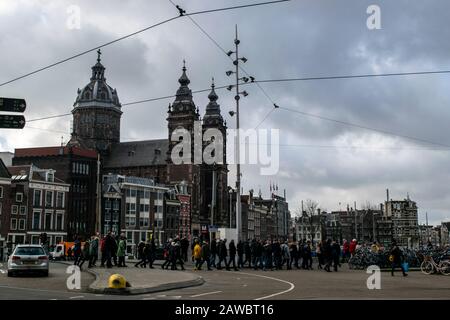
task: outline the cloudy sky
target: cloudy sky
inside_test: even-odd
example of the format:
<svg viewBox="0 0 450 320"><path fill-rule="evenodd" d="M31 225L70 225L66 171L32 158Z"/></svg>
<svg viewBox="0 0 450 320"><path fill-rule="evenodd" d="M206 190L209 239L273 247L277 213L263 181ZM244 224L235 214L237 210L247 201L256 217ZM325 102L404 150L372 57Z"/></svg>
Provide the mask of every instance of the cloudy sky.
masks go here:
<svg viewBox="0 0 450 320"><path fill-rule="evenodd" d="M449 2L445 0L412 1L352 0L296 0L286 3L194 16L195 20L226 50L233 49L234 25L239 24L242 54L249 58L244 68L259 80L281 78L440 70L450 70L450 28L448 22ZM323 209L334 210L356 201L358 206L368 201L375 205L385 200L385 189L390 188L391 198L402 199L408 194L419 205L419 221L423 222L427 211L431 224L450 219L450 149L377 132L343 125L280 109L273 111L259 128L280 128L280 170L276 176L260 176L258 166L243 166L243 186L245 191L261 189L264 195L269 195L269 181L278 184L279 190L286 189L292 211L299 207L301 200L315 199ZM282 107L449 145L450 93L450 74L262 84L270 99L255 85L245 87L250 95L242 100L241 126L245 128L254 128L272 108L271 99ZM168 0L108 0L90 1L0 0L0 83L176 15L177 11ZM188 18L182 18L103 48L102 60L109 85L116 88L122 103L175 94L184 58L193 90L209 88L212 76L218 86L230 83L224 72L231 68L230 60ZM31 119L70 112L79 87L87 85L96 56L94 52L0 88L0 96L23 97L29 102L25 117ZM123 107L122 141L167 138L166 111L171 99ZM19 147L58 145L69 138L70 116L49 120L32 122L22 131L0 130L0 151L11 151ZM259 0L174 0L188 12L234 5L259 2ZM381 30L369 30L366 25L368 5L377 4L381 9ZM233 95L222 89L218 94L224 116L232 128L235 120L227 114L234 106ZM80 30L66 27L70 15L67 11L71 5L79 6L81 15ZM207 94L198 94L193 98L203 114L207 101ZM234 168L231 168L230 184L234 185Z"/></svg>

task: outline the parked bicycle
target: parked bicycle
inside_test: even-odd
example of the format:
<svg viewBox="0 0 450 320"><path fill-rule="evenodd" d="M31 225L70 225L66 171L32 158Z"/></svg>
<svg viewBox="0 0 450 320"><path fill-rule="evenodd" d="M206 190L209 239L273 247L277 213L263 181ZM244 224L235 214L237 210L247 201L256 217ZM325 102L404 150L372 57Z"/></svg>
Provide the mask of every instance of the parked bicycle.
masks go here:
<svg viewBox="0 0 450 320"><path fill-rule="evenodd" d="M446 260L443 260L444 256L440 255L437 259L436 261L433 256L434 255L426 255L424 260L421 265L421 271L425 274L430 275L430 274L438 272L443 274L444 275L450 275L450 261Z"/></svg>

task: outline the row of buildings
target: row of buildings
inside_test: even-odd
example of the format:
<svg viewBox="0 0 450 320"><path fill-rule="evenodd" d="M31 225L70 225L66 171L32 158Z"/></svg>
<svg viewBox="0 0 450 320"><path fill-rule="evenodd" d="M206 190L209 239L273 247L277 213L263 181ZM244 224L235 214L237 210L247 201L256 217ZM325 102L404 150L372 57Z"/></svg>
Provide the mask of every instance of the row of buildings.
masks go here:
<svg viewBox="0 0 450 320"><path fill-rule="evenodd" d="M417 248L426 247L430 241L434 247L444 247L449 245L449 236L450 222L444 222L439 226L419 225L417 204L408 197L402 200L393 200L388 197L385 202L379 205L379 209L371 208L360 210L347 206L347 210L322 212L319 208L316 215L309 215L305 213L293 219L293 238L299 240L311 240L315 243L324 239L335 239L341 243L345 240L350 241L355 238L361 243L367 243L378 242L388 248L394 239L401 247Z"/></svg>
<svg viewBox="0 0 450 320"><path fill-rule="evenodd" d="M66 240L72 241L76 236L87 237L97 232L125 233L128 241L128 251L132 251L139 241L154 238L159 244L174 236L186 237L208 237L219 228L235 228L236 191L228 185L228 167L226 157L226 122L222 117L218 97L212 83L205 112L202 118L189 87L190 81L184 64L174 100L167 108L167 139L162 139L124 142L120 142L122 108L117 91L106 82L105 71L99 51L97 61L93 67L89 83L78 91L72 108L73 120L71 138L68 143L57 146L14 149L14 153L1 153L0 184L0 248L19 243L39 243L41 234L45 233L50 244ZM243 209L242 231L241 238L289 237L290 216L286 198L273 194L268 200L250 194L240 198ZM221 156L214 164L194 163L194 152L182 158L189 160L180 164L174 163L171 156L180 140L172 139L180 128L187 130L192 141L200 123L201 133L213 128L222 134L223 142ZM204 141L204 148L215 139L214 135L209 141Z"/></svg>

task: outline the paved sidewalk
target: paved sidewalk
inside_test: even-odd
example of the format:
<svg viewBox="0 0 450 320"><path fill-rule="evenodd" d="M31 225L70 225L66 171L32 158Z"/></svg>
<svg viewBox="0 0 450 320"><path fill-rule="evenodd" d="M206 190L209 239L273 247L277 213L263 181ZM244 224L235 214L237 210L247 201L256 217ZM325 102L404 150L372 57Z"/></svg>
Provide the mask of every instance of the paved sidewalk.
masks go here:
<svg viewBox="0 0 450 320"><path fill-rule="evenodd" d="M154 269L146 268L136 268L132 260L128 260L126 268L122 267L104 268L97 267L93 268L83 268L83 270L95 275L96 280L89 285L88 292L102 294L126 294L131 295L138 294L151 293L169 290L178 289L202 285L205 281L202 277L188 271L182 271L162 270L160 265L156 265ZM108 278L114 274L121 274L131 286L124 289L108 289ZM70 262L62 262L60 263L71 264Z"/></svg>

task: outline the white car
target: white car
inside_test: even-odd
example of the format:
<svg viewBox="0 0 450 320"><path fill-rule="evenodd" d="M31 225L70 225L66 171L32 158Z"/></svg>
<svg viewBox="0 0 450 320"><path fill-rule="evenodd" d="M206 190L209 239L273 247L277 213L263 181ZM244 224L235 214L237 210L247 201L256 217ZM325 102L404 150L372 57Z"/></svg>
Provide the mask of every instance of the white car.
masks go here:
<svg viewBox="0 0 450 320"><path fill-rule="evenodd" d="M6 274L10 277L17 273L25 273L34 272L43 274L44 276L48 276L49 272L49 260L47 255L44 249L41 245L17 245L14 251L9 257L7 267L8 269Z"/></svg>

